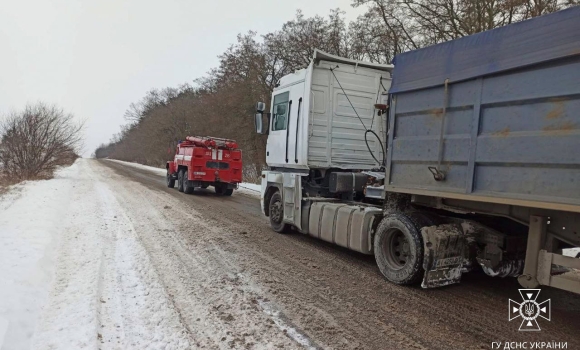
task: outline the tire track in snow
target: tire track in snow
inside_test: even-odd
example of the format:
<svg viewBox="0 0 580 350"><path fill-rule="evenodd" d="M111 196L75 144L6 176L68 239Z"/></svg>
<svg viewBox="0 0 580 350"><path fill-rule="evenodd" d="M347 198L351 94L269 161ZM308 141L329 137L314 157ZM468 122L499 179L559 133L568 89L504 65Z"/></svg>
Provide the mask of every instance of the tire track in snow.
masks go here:
<svg viewBox="0 0 580 350"><path fill-rule="evenodd" d="M73 193L67 215L63 218L60 247L53 287L35 337L35 349L84 349L88 348L113 349L190 349L189 338L156 275L152 270L146 253L139 244L130 221L107 184L100 181L89 161L79 160L79 168L70 182L76 189Z"/></svg>
<svg viewBox="0 0 580 350"><path fill-rule="evenodd" d="M194 211L174 211L160 209L172 203L158 201L151 197L152 193L138 183L128 182L115 175L110 184L114 184L116 194L124 207L132 209L128 214L132 221L143 245L147 250L170 296L192 333L196 346L201 347L207 346L225 348L232 347L254 347L259 348L281 346L288 348L301 347L287 332L299 333L291 327L279 328L274 319L260 307L258 301L263 297L238 277L239 270L232 266L228 259L221 259L210 236L223 234L219 231L205 224L198 213ZM188 223L187 228L195 228L201 239L195 242L185 242L182 234L184 222ZM179 225L174 227L175 218L179 218ZM101 176L110 176L102 172Z"/></svg>

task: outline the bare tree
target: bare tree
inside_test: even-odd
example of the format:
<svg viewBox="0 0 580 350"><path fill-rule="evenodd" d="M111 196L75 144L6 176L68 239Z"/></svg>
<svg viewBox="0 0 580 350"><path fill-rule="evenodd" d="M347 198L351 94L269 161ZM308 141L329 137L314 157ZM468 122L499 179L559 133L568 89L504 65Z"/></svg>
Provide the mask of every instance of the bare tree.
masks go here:
<svg viewBox="0 0 580 350"><path fill-rule="evenodd" d="M353 0L353 6L367 6L368 10L365 16L371 25L376 22L377 18L382 20L382 31L389 36L395 54L429 45L447 41L510 24L527 19L553 12L578 4L578 0Z"/></svg>
<svg viewBox="0 0 580 350"><path fill-rule="evenodd" d="M0 162L3 166L2 171L8 177L20 180L46 178L50 178L53 174L54 170L59 166L72 164L76 159L82 145L82 134L83 124L75 121L73 115L66 113L60 108L40 103L26 106L23 111L13 113L7 117L0 126Z"/></svg>

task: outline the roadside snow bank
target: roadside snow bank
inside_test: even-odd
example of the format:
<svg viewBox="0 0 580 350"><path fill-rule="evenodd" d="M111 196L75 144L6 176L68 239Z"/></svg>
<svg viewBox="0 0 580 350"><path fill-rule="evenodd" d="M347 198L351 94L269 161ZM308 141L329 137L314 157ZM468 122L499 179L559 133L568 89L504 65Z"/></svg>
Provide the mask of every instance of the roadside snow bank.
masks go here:
<svg viewBox="0 0 580 350"><path fill-rule="evenodd" d="M141 164L132 162L128 162L119 160L111 159L105 159L108 161L119 163L139 169L155 173L164 176L166 175L166 169L162 168L154 167Z"/></svg>
<svg viewBox="0 0 580 350"><path fill-rule="evenodd" d="M0 198L0 277L2 284L0 291L0 349L24 349L30 347L30 341L36 325L38 316L46 300L52 275L54 270L55 248L63 217L69 207L71 186L67 185L71 175L78 171L78 163L58 171L54 179L44 181L28 182L12 187L10 191Z"/></svg>
<svg viewBox="0 0 580 350"><path fill-rule="evenodd" d="M259 193L261 190L261 185L257 184L247 183L242 183L241 182L240 187L249 190L254 191Z"/></svg>

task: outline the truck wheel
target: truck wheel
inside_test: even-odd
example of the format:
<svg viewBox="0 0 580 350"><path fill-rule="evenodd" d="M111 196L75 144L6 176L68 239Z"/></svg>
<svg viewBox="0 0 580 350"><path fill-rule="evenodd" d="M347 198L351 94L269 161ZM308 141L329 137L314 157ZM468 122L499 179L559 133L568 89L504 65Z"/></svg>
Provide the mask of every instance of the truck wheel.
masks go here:
<svg viewBox="0 0 580 350"><path fill-rule="evenodd" d="M178 190L179 192L183 192L184 190L184 184L183 182L184 172L183 170L179 170L178 175L178 181L177 179L178 185Z"/></svg>
<svg viewBox="0 0 580 350"><path fill-rule="evenodd" d="M281 196L277 190L272 196L270 200L269 207L269 214L270 224L273 230L279 233L284 233L288 231L289 225L284 223L283 220L284 212L283 214L284 208Z"/></svg>
<svg viewBox="0 0 580 350"><path fill-rule="evenodd" d="M222 194L226 196L231 196L233 193L234 189L225 189L224 193Z"/></svg>
<svg viewBox="0 0 580 350"><path fill-rule="evenodd" d="M216 194L221 196L222 195L224 194L224 188L221 184L217 184L214 186L215 192Z"/></svg>
<svg viewBox="0 0 580 350"><path fill-rule="evenodd" d="M421 232L421 223L412 215L408 215L401 213L393 213L383 218L378 227L374 239L374 253L376 262L382 274L390 281L397 284L412 284L417 282L423 277L423 262L424 250Z"/></svg>
<svg viewBox="0 0 580 350"><path fill-rule="evenodd" d="M192 194L194 191L194 187L190 185L190 183L188 179L187 178L187 173L185 170L183 177L183 192L186 194Z"/></svg>
<svg viewBox="0 0 580 350"><path fill-rule="evenodd" d="M175 184L175 179L171 176L173 175L169 172L169 168L167 171L166 179L167 187L172 188L174 188Z"/></svg>

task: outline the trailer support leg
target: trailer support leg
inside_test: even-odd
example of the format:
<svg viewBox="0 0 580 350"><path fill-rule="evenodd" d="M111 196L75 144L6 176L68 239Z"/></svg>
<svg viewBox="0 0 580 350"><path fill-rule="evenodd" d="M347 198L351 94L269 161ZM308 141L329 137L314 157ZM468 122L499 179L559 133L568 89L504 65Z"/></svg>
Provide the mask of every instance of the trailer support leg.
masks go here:
<svg viewBox="0 0 580 350"><path fill-rule="evenodd" d="M537 278L539 255L546 237L547 221L545 217L535 216L531 216L530 220L524 269L523 274L518 277L518 281L524 288L535 288L539 286L539 283Z"/></svg>

